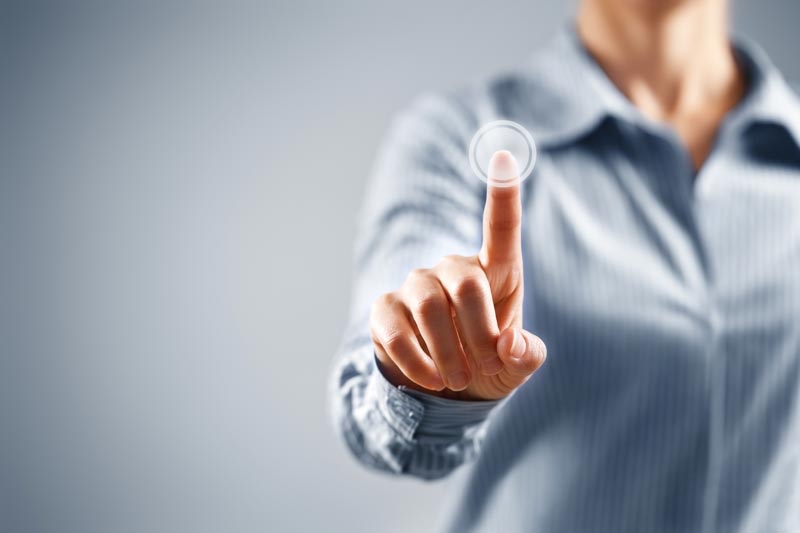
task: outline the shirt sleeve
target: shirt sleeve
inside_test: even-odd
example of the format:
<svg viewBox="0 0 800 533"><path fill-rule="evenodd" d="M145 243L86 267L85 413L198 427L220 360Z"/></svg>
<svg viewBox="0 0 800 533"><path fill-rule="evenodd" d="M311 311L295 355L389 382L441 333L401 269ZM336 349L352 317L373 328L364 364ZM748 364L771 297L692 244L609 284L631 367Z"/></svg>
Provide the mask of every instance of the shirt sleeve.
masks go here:
<svg viewBox="0 0 800 533"><path fill-rule="evenodd" d="M467 402L440 398L394 385L387 381L376 365L368 324L371 305L379 295L398 289L411 269L432 267L448 254L474 255L480 247L485 185L472 176L467 159L467 145L478 124L463 99L455 97L428 97L422 99L395 120L383 145L369 183L359 222L355 253L355 274L350 316L331 374L330 404L335 427L355 457L364 464L380 470L430 479L442 477L477 455L490 414L499 402Z"/></svg>

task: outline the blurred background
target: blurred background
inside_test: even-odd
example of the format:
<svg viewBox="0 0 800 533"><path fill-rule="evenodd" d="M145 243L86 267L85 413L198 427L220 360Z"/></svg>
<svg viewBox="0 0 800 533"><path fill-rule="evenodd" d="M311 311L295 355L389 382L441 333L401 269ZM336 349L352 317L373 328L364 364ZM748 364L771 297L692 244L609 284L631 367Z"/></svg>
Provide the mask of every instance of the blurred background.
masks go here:
<svg viewBox="0 0 800 533"><path fill-rule="evenodd" d="M1 532L429 531L449 485L391 478L366 471L352 460L331 430L326 411L327 377L348 309L352 242L363 190L377 145L392 116L422 92L452 88L520 65L562 25L576 2L533 0L354 1L320 2L33 1L0 1L0 434L0 528ZM758 40L789 79L800 79L797 33L800 4L794 0L740 1L734 4L735 27Z"/></svg>

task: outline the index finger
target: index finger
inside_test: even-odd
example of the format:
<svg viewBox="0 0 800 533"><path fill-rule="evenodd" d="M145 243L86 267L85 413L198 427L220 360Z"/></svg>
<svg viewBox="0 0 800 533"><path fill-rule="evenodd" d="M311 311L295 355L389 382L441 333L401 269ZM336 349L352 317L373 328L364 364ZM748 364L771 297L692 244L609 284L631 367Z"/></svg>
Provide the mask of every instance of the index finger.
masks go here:
<svg viewBox="0 0 800 533"><path fill-rule="evenodd" d="M480 254L481 264L485 267L495 264L509 263L521 260L521 206L519 170L514 156L505 149L494 153L489 164L487 197L483 216L483 242Z"/></svg>

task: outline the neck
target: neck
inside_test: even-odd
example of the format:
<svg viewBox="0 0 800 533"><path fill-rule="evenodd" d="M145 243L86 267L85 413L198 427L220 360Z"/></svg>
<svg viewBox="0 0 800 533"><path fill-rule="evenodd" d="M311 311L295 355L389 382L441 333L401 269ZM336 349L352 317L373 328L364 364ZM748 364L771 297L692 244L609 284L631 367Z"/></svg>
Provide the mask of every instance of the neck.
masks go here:
<svg viewBox="0 0 800 533"><path fill-rule="evenodd" d="M729 43L727 31L728 21L726 0L583 0L577 18L578 31L583 43L618 88L647 115L657 120L668 121L672 118L708 106L709 102L726 102L726 110L738 101L740 77Z"/></svg>

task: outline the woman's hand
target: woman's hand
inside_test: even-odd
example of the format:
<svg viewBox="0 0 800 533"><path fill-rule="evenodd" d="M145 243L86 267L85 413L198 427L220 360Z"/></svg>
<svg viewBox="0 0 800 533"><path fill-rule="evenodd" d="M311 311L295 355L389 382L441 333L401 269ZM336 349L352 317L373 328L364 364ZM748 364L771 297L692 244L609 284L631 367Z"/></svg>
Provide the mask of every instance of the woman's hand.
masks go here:
<svg viewBox="0 0 800 533"><path fill-rule="evenodd" d="M470 257L446 256L433 269L414 269L399 289L381 296L373 305L370 321L371 335L381 370L394 385L404 385L436 395L464 400L501 399L526 381L545 361L546 347L538 337L522 329L523 269L521 246L521 205L518 172L515 160L509 152L501 151L494 154L490 163L488 190L483 222L483 243L479 255Z"/></svg>

